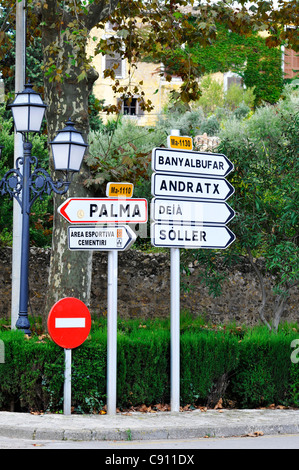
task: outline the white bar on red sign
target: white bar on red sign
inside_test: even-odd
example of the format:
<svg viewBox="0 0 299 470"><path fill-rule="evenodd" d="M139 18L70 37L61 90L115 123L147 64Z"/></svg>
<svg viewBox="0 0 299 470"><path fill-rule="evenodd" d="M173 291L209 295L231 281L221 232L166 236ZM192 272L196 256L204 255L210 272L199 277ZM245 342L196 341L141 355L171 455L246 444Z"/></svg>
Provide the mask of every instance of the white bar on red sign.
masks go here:
<svg viewBox="0 0 299 470"><path fill-rule="evenodd" d="M85 328L85 318L75 317L71 317L73 318L56 318L55 321L55 327L58 328Z"/></svg>

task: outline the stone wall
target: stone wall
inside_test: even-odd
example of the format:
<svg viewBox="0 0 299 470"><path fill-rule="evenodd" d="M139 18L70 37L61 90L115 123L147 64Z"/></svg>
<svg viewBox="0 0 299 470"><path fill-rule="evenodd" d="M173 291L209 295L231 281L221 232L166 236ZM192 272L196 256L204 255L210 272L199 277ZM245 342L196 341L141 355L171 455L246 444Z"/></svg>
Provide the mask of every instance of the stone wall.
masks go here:
<svg viewBox="0 0 299 470"><path fill-rule="evenodd" d="M118 253L118 310L119 318L148 318L156 316L168 316L170 311L170 261L169 252L163 253L145 253L133 249ZM197 315L203 315L214 323L225 323L233 321L244 324L254 324L259 322L258 311L261 299L257 278L245 262L226 275L226 279L223 286L223 293L220 297L214 298L208 294L208 289L199 282L200 267L192 264L188 266L192 274L188 276L182 273L181 278L182 283L190 288L189 293L181 291L181 310L186 309ZM30 277L29 281L30 295L30 307L34 315L40 315L43 309L47 289L50 255L50 250L32 248L30 256ZM93 273L90 310L94 313L105 315L107 311L107 252L95 252L93 262ZM8 248L0 248L0 317L10 319L11 285L11 260L12 250ZM299 321L299 288L293 290L288 302L283 318L292 321ZM275 298L271 292L272 279L267 277L266 282L269 295L269 301L266 315L271 319L275 302Z"/></svg>

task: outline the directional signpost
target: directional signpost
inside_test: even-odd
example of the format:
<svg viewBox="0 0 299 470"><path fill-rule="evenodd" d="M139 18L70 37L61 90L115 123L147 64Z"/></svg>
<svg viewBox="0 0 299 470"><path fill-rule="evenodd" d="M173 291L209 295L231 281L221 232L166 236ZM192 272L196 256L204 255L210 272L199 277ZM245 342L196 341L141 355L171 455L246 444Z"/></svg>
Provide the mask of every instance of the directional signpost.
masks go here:
<svg viewBox="0 0 299 470"><path fill-rule="evenodd" d="M147 199L130 199L118 198L118 195L114 198L69 198L58 208L58 212L69 222L72 224L77 223L81 224L102 223L147 223Z"/></svg>
<svg viewBox="0 0 299 470"><path fill-rule="evenodd" d="M107 226L102 227L88 226L72 226L68 227L69 250L104 250L106 251L115 250L123 251L128 249L136 240L136 235L130 227L126 225L122 226L119 225L111 227Z"/></svg>
<svg viewBox="0 0 299 470"><path fill-rule="evenodd" d="M234 189L230 183L223 178L188 176L153 173L152 178L152 194L155 196L161 196L184 199L200 199L222 201L226 200L233 194Z"/></svg>
<svg viewBox="0 0 299 470"><path fill-rule="evenodd" d="M224 154L196 152L192 151L192 146L186 137L179 138L179 131L174 131L174 135L168 137L168 149L162 148L155 148L152 152L152 168L153 172L151 184L153 199L151 205L151 241L154 246L169 247L171 255L171 397L171 409L174 413L179 411L180 383L180 323L179 319L180 311L180 257L179 248L208 249L225 249L235 240L235 236L225 225L234 217L235 213L225 201L234 193L234 188L225 178L235 167Z"/></svg>
<svg viewBox="0 0 299 470"><path fill-rule="evenodd" d="M234 234L225 226L192 225L186 225L154 224L152 235L152 239L155 246L164 246L181 248L179 247L198 249L198 248L215 249L226 249L235 239Z"/></svg>
<svg viewBox="0 0 299 470"><path fill-rule="evenodd" d="M234 217L235 213L233 209L225 202L208 202L167 199L165 198L153 198L151 204L151 219L159 222L178 223L183 224L192 222L199 224L203 223L212 224L226 224Z"/></svg>
<svg viewBox="0 0 299 470"><path fill-rule="evenodd" d="M156 172L163 172L179 174L189 174L217 176L226 177L234 168L233 164L229 161L225 155L213 153L205 153L190 151L183 151L161 148L155 148L152 153L152 169Z"/></svg>
<svg viewBox="0 0 299 470"><path fill-rule="evenodd" d="M133 192L133 183L117 183L110 182L106 188L107 198L69 198L58 208L58 212L72 225L68 227L68 241L70 250L85 250L108 251L107 324L107 412L112 415L116 413L116 384L117 362L117 293L118 271L118 251L125 251L136 241L136 235L126 223L146 223L148 217L147 200L132 198Z"/></svg>

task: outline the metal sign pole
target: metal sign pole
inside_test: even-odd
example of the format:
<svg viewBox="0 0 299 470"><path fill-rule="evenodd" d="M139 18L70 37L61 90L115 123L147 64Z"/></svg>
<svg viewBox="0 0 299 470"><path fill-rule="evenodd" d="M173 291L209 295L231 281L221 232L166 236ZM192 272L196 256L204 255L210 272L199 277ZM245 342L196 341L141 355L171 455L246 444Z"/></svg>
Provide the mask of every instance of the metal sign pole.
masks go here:
<svg viewBox="0 0 299 470"><path fill-rule="evenodd" d="M71 369L72 353L72 349L68 349L66 348L64 349L65 355L65 364L64 385L64 415L71 415Z"/></svg>
<svg viewBox="0 0 299 470"><path fill-rule="evenodd" d="M118 269L118 250L108 251L108 297L107 320L107 413L113 416L116 412L116 393L117 371L117 291Z"/></svg>
<svg viewBox="0 0 299 470"><path fill-rule="evenodd" d="M13 202L13 235L12 258L12 283L11 306L11 328L15 330L19 311L20 283L21 261L22 227L22 215L21 208L17 200L14 197ZM15 63L15 92L21 92L26 81L25 72L25 59L26 13L25 0L16 1L16 40ZM16 168L16 162L18 158L23 156L23 149L22 134L14 132L14 168Z"/></svg>
<svg viewBox="0 0 299 470"><path fill-rule="evenodd" d="M170 360L171 372L170 382L171 388L171 411L175 413L179 412L180 404L180 248L215 249L226 249L235 239L235 235L224 225L234 217L235 213L225 202L234 192L234 188L224 177L234 169L234 165L229 161L225 155L192 151L192 139L187 136L180 136L180 130L171 130L171 134L167 140L168 148L155 148L152 152L152 164L151 193L154 197L151 204L151 216L154 222L151 226L151 243L155 246L170 247L170 269L171 309L170 313L171 327L171 356Z"/></svg>
<svg viewBox="0 0 299 470"><path fill-rule="evenodd" d="M180 248L170 248L171 264L171 412L179 412L180 402Z"/></svg>
<svg viewBox="0 0 299 470"><path fill-rule="evenodd" d="M170 258L171 266L170 273L171 303L171 412L179 412L180 402L180 248L170 248ZM180 130L172 130L170 135L180 135Z"/></svg>

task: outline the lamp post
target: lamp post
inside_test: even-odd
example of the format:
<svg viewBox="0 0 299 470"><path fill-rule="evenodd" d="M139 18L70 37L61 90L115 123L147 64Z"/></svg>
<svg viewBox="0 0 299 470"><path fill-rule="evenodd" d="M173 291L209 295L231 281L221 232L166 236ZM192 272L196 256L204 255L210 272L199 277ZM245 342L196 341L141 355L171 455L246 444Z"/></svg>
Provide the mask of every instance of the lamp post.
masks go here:
<svg viewBox="0 0 299 470"><path fill-rule="evenodd" d="M32 145L29 141L29 134L35 132L39 134L46 107L38 93L33 90L31 84L26 84L24 90L18 94L10 107L12 111L15 128L23 137L23 157L18 158L16 162L16 168L9 170L0 181L0 195L8 194L16 199L21 206L22 218L21 261L19 315L15 326L26 334L31 335L28 315L28 289L29 251L29 221L30 209L37 198L42 199L43 193L50 194L52 191L61 195L68 191L74 173L79 171L87 144L83 140L81 133L76 130L72 121L67 121L66 126L50 143L52 150L55 170L59 170L63 172L65 178L54 181L50 175L44 168L40 168L37 157L32 156Z"/></svg>

